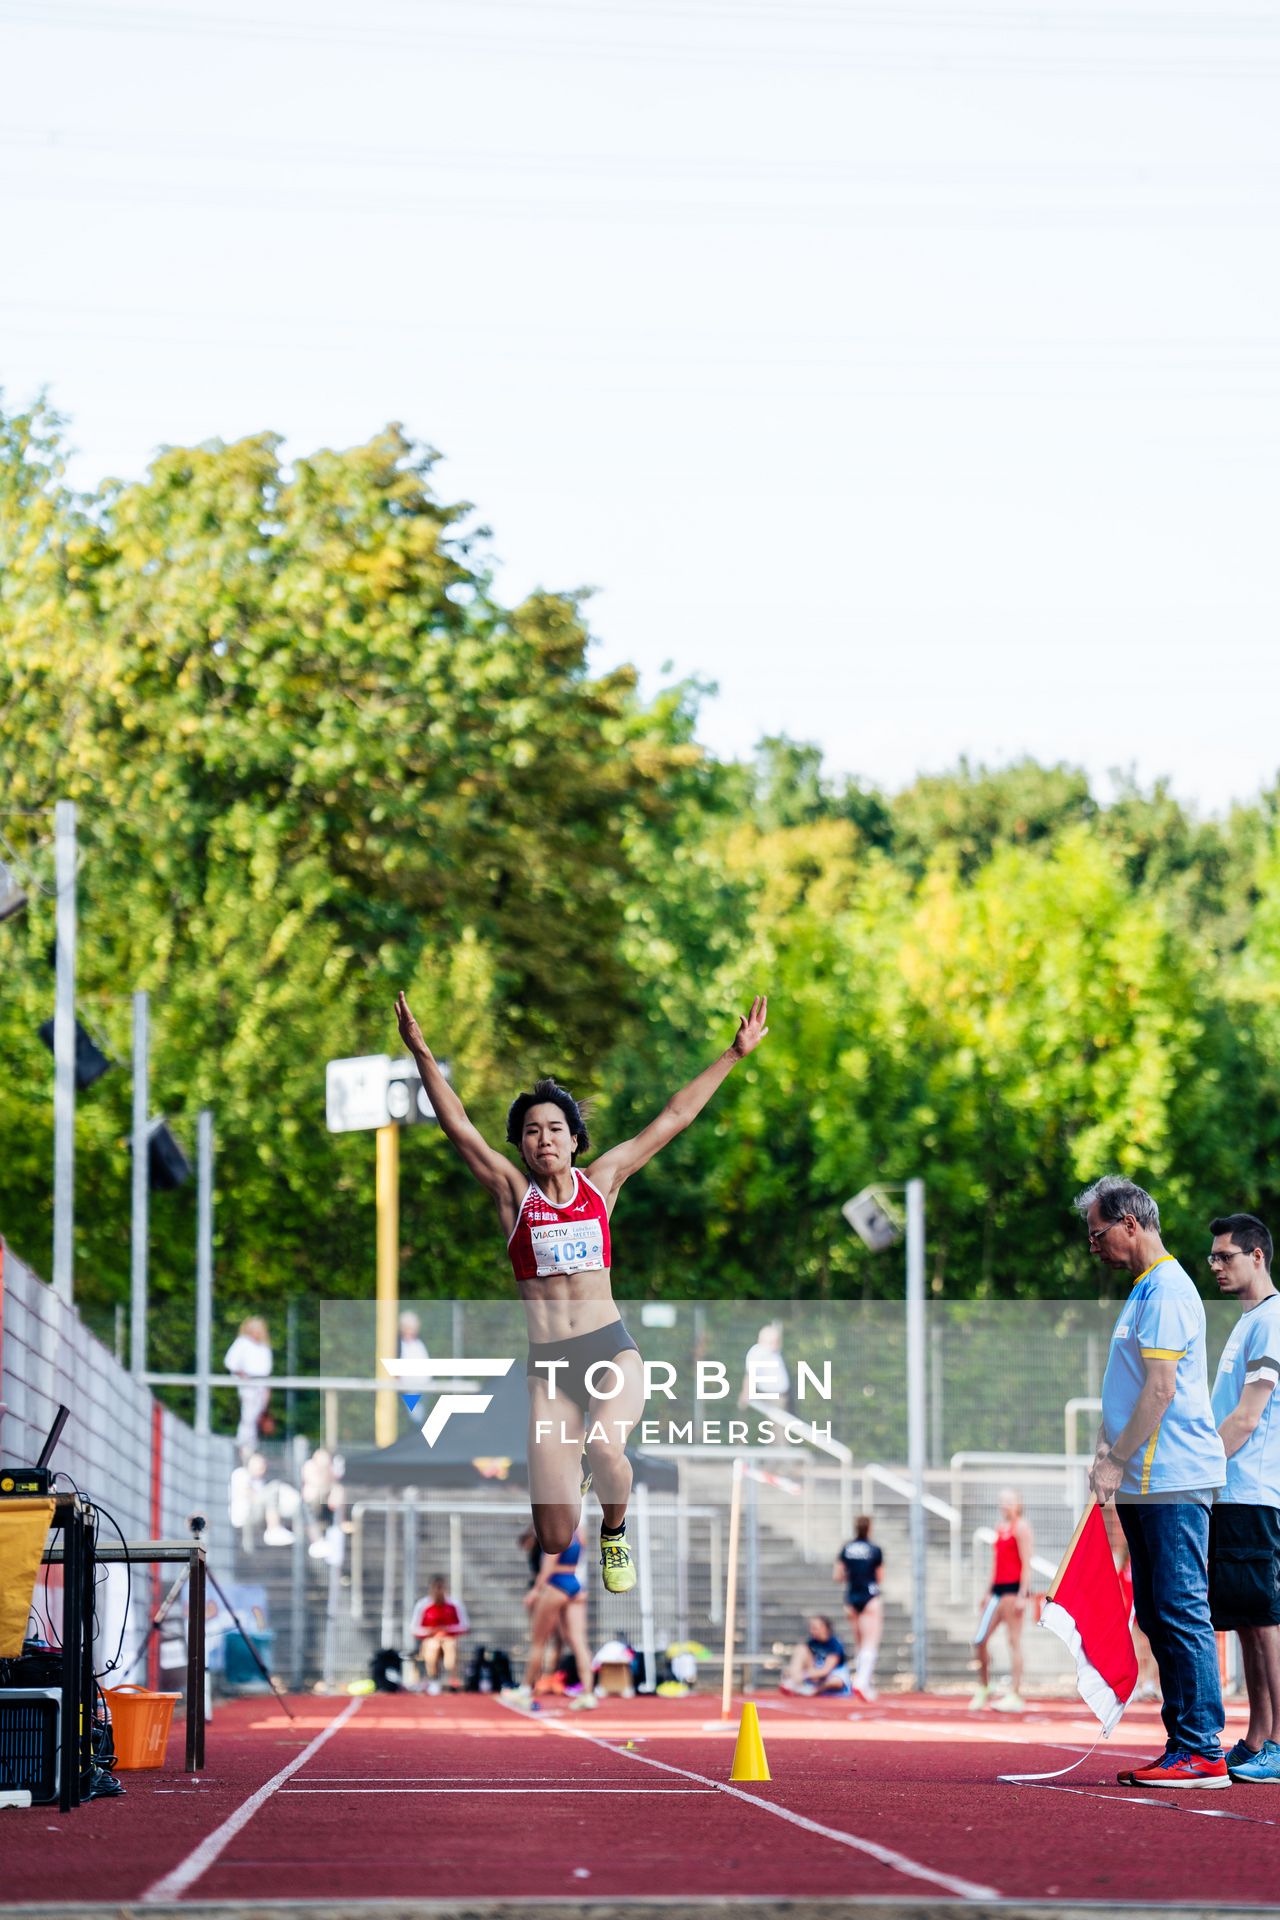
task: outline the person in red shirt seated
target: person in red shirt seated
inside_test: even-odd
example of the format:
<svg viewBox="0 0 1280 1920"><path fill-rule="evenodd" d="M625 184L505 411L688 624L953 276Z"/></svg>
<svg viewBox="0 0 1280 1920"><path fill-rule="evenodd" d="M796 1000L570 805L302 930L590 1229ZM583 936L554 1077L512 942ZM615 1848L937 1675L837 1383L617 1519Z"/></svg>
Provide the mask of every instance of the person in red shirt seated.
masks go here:
<svg viewBox="0 0 1280 1920"><path fill-rule="evenodd" d="M450 1692L462 1691L457 1676L457 1641L467 1630L467 1623L461 1608L449 1598L444 1577L436 1575L429 1582L427 1597L420 1602L415 1612L412 1628L424 1666L427 1693L438 1694L441 1690L439 1671L442 1664Z"/></svg>

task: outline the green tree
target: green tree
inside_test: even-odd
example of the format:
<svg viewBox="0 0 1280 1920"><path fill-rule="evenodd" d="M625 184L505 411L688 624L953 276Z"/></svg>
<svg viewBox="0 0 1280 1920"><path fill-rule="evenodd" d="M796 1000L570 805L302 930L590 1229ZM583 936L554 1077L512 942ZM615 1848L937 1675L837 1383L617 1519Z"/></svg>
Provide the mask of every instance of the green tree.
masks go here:
<svg viewBox="0 0 1280 1920"><path fill-rule="evenodd" d="M511 609L496 602L460 506L439 503L429 484L434 457L391 428L364 447L302 460L285 474L273 436L162 453L144 481L77 502L60 485L55 421L37 416L7 422L3 541L18 558L0 608L0 778L10 803L34 821L60 796L79 802L83 836L81 1002L126 1059L129 992L143 986L154 994L154 1088L189 1139L198 1106L215 1106L220 1144L219 1273L226 1302L367 1290L371 1262L370 1143L329 1138L322 1126L325 1057L394 1048L391 1001L403 983L441 1033L469 1095L495 1130L512 1083L535 1058L571 1075L598 1059L637 1012L624 946L637 840L659 841L701 759L680 700L642 708L631 671L592 676L581 609L573 598L544 592ZM48 1238L48 1059L29 1034L49 1002L50 902L41 896L5 942L14 958L0 1019L19 1060L19 1084L0 1112L0 1205L8 1234L39 1261ZM81 1103L81 1193L78 1245L82 1298L106 1306L127 1274L127 1076L114 1074ZM457 1234L461 1173L422 1133L405 1156L406 1285L484 1286L495 1266L483 1236ZM157 1294L189 1288L188 1219L155 1252ZM190 1324L157 1316L157 1357L182 1361Z"/></svg>

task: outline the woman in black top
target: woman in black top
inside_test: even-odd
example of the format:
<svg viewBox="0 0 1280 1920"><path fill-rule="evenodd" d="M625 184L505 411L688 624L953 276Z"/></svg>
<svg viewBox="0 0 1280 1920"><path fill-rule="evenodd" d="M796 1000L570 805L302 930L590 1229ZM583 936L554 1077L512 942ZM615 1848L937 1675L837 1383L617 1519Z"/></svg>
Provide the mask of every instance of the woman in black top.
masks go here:
<svg viewBox="0 0 1280 1920"><path fill-rule="evenodd" d="M857 1651L853 1677L853 1694L868 1703L877 1697L873 1676L883 1629L883 1601L881 1596L880 1575L883 1565L883 1551L870 1540L871 1519L864 1515L856 1520L856 1537L842 1548L833 1568L833 1579L845 1582L845 1608Z"/></svg>

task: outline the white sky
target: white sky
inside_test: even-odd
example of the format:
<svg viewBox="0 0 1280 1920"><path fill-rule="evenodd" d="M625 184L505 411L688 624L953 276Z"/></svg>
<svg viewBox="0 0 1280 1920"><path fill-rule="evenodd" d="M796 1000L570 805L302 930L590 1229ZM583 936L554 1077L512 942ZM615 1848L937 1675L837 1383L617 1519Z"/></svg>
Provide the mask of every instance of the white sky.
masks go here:
<svg viewBox="0 0 1280 1920"><path fill-rule="evenodd" d="M1276 778L1280 539L1280 0L273 0L0 0L1 380L11 406L45 385L72 421L78 483L139 474L156 445L279 430L293 452L363 440L391 418L442 450L441 494L472 499L493 532L502 593L594 583L598 661L635 660L652 691L666 666L718 680L701 732L719 753L745 753L766 730L821 741L832 767L893 786L958 759L1036 756L1171 778L1180 795L1216 809Z"/></svg>

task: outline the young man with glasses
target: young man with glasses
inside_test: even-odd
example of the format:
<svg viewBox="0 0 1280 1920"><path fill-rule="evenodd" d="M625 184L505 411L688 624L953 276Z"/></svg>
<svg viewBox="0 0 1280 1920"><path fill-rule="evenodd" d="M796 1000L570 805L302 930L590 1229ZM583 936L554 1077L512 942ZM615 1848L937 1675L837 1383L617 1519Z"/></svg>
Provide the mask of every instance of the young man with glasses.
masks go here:
<svg viewBox="0 0 1280 1920"><path fill-rule="evenodd" d="M1227 1473L1209 1394L1204 1306L1189 1275L1162 1245L1157 1204L1145 1190L1118 1176L1105 1176L1080 1194L1074 1204L1087 1225L1089 1248L1105 1265L1130 1275L1130 1291L1115 1325L1102 1387L1102 1421L1089 1483L1101 1505L1114 1499L1129 1548L1137 1622L1148 1638L1160 1672L1167 1749L1154 1762L1121 1775L1121 1783L1156 1788L1228 1788L1232 1782L1219 1744L1223 1721L1220 1679L1208 1597L1210 1506Z"/></svg>
<svg viewBox="0 0 1280 1920"><path fill-rule="evenodd" d="M1213 1244L1208 1260L1221 1294L1241 1305L1240 1319L1223 1349L1211 1400L1227 1460L1227 1481L1213 1508L1210 1538L1210 1608L1215 1629L1236 1632L1240 1641L1250 1713L1248 1730L1225 1757L1232 1778L1242 1783L1280 1784L1280 1398L1274 1392L1280 1377L1280 1296L1271 1278L1272 1236L1262 1221L1248 1213L1234 1213L1210 1221Z"/></svg>

